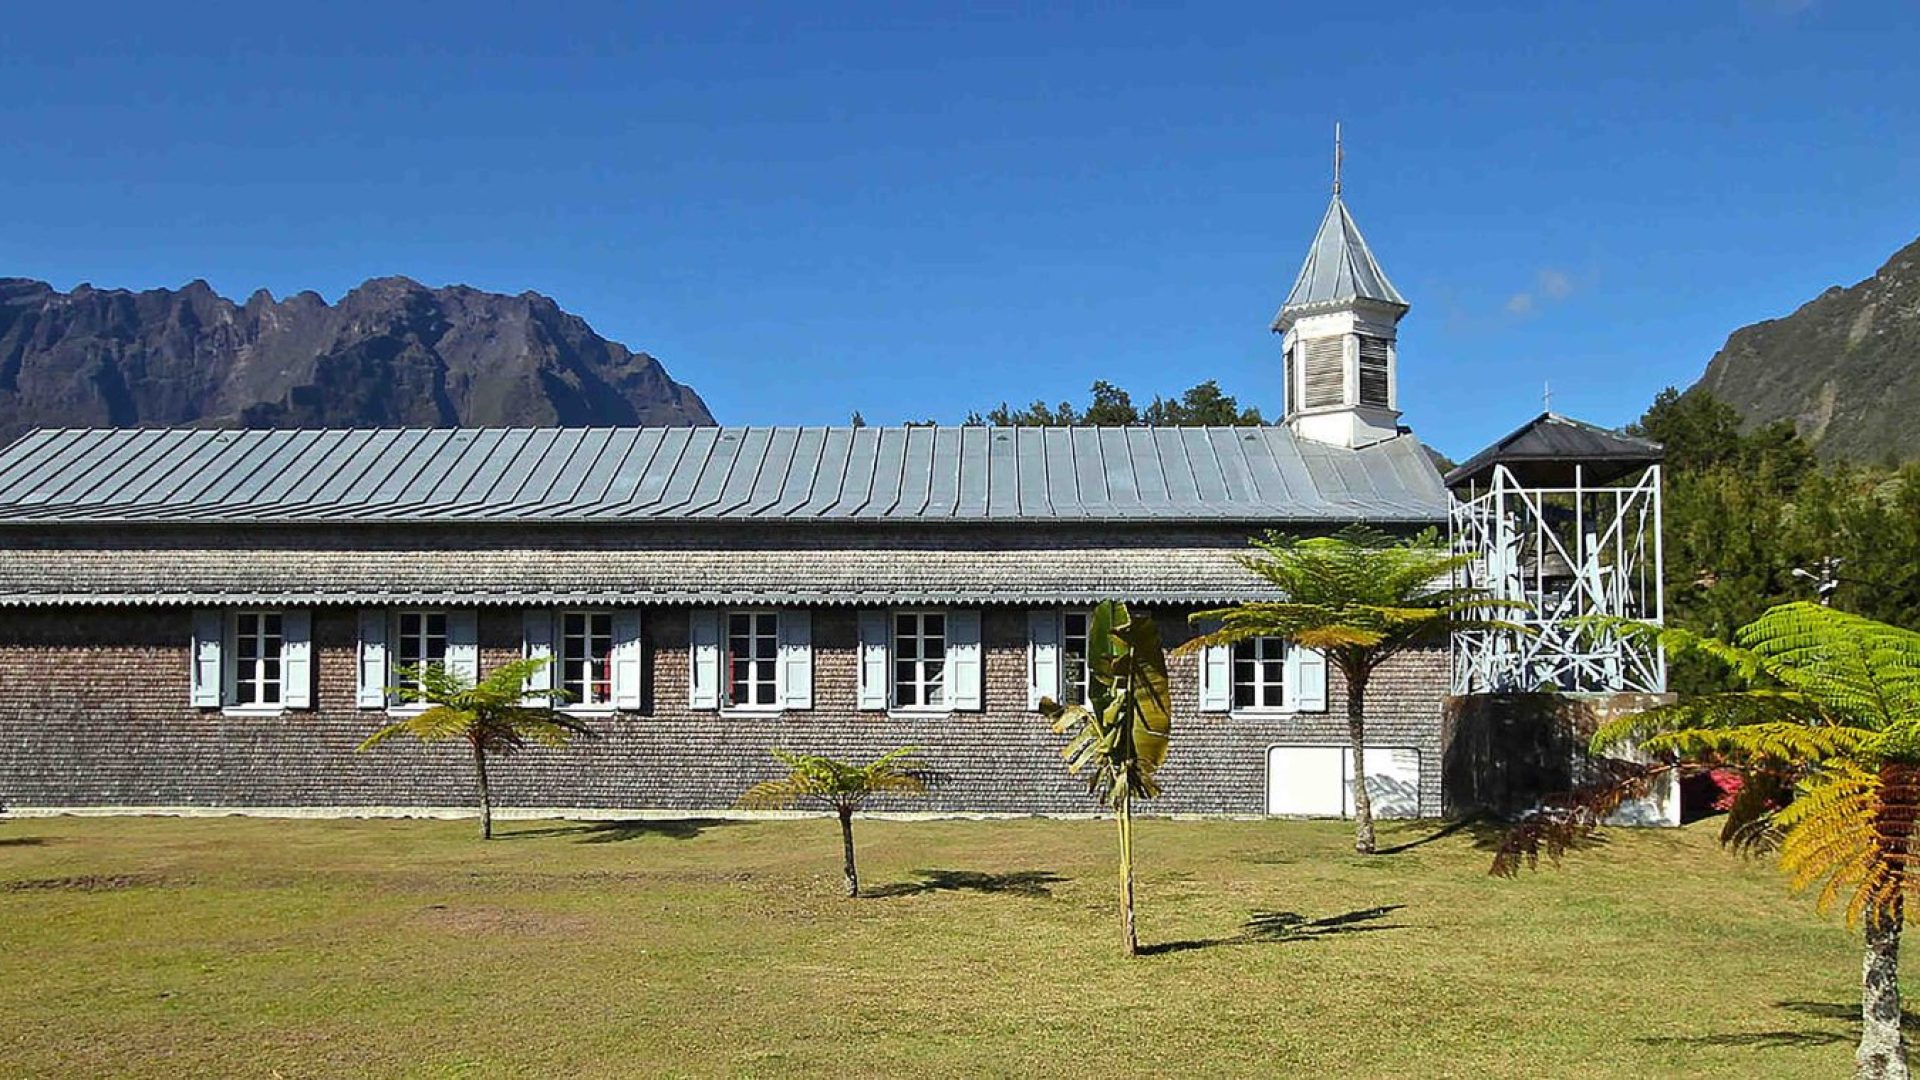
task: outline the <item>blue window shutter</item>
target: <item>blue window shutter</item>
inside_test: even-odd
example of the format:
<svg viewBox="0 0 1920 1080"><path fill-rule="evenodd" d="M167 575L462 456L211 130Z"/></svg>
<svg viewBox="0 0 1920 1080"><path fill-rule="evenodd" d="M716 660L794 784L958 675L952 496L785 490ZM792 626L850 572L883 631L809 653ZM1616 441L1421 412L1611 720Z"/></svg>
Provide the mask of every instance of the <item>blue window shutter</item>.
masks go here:
<svg viewBox="0 0 1920 1080"><path fill-rule="evenodd" d="M225 630L225 613L217 609L200 609L193 612L190 660L190 704L197 708L218 708L222 703L224 665L223 654Z"/></svg>
<svg viewBox="0 0 1920 1080"><path fill-rule="evenodd" d="M612 615L612 695L615 708L623 710L639 710L643 705L643 635L642 613L637 609L615 609Z"/></svg>
<svg viewBox="0 0 1920 1080"><path fill-rule="evenodd" d="M523 616L523 654L526 658L554 660L554 615L550 608L527 609ZM529 693L554 689L555 683L554 664L550 663L529 675L526 681L526 689Z"/></svg>
<svg viewBox="0 0 1920 1080"><path fill-rule="evenodd" d="M858 643L859 655L857 707L861 710L886 710L890 702L890 678L889 667L891 624L890 613L885 610L863 610L858 613Z"/></svg>
<svg viewBox="0 0 1920 1080"><path fill-rule="evenodd" d="M1028 710L1037 710L1043 697L1059 699L1062 695L1061 654L1061 614L1052 608L1028 612L1029 640L1028 686Z"/></svg>
<svg viewBox="0 0 1920 1080"><path fill-rule="evenodd" d="M693 709L718 709L720 705L721 660L720 655L720 613L715 609L693 609L689 615L689 707Z"/></svg>
<svg viewBox="0 0 1920 1080"><path fill-rule="evenodd" d="M282 675L283 681L282 704L289 709L307 709L313 707L314 671L312 662L311 615L307 609L290 609L282 612Z"/></svg>
<svg viewBox="0 0 1920 1080"><path fill-rule="evenodd" d="M1291 707L1298 711L1315 712L1326 712L1327 666L1324 654L1318 650L1291 645L1287 650L1285 675L1287 680L1285 690Z"/></svg>
<svg viewBox="0 0 1920 1080"><path fill-rule="evenodd" d="M778 618L779 644L779 667L782 703L786 709L811 709L813 705L813 682L810 611L804 607L780 611Z"/></svg>
<svg viewBox="0 0 1920 1080"><path fill-rule="evenodd" d="M1222 645L1213 645L1202 648L1199 659L1200 691L1200 711L1217 713L1230 711L1232 703L1232 668L1230 647Z"/></svg>
<svg viewBox="0 0 1920 1080"><path fill-rule="evenodd" d="M386 608L361 608L358 613L358 627L356 706L360 708L382 709L387 703L388 669L388 612Z"/></svg>
<svg viewBox="0 0 1920 1080"><path fill-rule="evenodd" d="M981 614L977 609L951 610L947 615L947 676L950 707L960 710L978 711L983 708Z"/></svg>

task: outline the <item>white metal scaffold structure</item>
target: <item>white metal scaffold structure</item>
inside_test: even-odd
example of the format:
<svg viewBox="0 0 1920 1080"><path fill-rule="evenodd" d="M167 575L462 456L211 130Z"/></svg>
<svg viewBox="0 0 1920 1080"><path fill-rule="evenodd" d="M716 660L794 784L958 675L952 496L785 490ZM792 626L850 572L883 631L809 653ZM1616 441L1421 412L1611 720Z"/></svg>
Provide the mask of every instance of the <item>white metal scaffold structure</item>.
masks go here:
<svg viewBox="0 0 1920 1080"><path fill-rule="evenodd" d="M1500 600L1521 602L1525 608L1502 615L1523 630L1482 630L1455 634L1452 657L1453 692L1663 693L1666 688L1666 657L1657 646L1600 631L1577 620L1604 615L1661 624L1664 614L1660 446L1547 412L1447 475L1455 495L1451 528L1454 550L1474 556L1462 572L1463 584L1482 587Z"/></svg>

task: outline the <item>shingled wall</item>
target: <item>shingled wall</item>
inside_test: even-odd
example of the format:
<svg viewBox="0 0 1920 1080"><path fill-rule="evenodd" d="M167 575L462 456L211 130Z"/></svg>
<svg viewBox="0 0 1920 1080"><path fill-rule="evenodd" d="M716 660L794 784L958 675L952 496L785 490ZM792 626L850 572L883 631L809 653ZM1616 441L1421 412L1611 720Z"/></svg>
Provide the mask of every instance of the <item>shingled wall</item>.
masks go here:
<svg viewBox="0 0 1920 1080"><path fill-rule="evenodd" d="M234 716L187 706L189 610L177 608L14 609L0 618L0 804L15 807L343 808L461 807L472 801L470 764L458 749L395 743L362 755L353 749L385 716L354 706L355 611L335 606L314 610L316 708L272 717ZM746 786L775 772L768 746L864 757L898 745L917 745L940 778L931 796L896 808L955 812L1068 813L1095 809L1082 783L1066 775L1057 754L1061 741L1026 704L1026 609L988 608L983 619L985 711L910 718L855 710L855 612L849 608L814 609L815 708L771 717L737 717L687 709L687 615L684 607L646 610L646 698L642 710L595 719L600 737L563 750L533 750L493 771L502 807L711 811L727 807ZM1267 748L1276 745L1344 745L1344 686L1330 672L1327 713L1253 719L1198 714L1195 659L1173 658L1174 745L1152 813L1263 813ZM1439 814L1445 655L1429 651L1395 659L1376 674L1370 695L1370 743L1420 750L1422 814ZM513 608L489 608L479 614L483 667L518 656L521 613ZM1184 611L1154 611L1172 646L1184 635Z"/></svg>

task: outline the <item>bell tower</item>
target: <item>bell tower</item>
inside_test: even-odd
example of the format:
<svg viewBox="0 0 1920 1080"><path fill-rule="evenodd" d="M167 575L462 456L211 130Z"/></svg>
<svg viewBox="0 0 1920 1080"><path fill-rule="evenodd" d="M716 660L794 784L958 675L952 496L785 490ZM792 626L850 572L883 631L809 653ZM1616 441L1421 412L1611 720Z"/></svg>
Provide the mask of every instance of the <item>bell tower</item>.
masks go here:
<svg viewBox="0 0 1920 1080"><path fill-rule="evenodd" d="M1285 385L1285 422L1298 437L1345 447L1361 447L1398 435L1397 324L1410 307L1379 266L1341 197L1342 150L1337 125L1332 198L1292 290L1271 325L1282 337Z"/></svg>

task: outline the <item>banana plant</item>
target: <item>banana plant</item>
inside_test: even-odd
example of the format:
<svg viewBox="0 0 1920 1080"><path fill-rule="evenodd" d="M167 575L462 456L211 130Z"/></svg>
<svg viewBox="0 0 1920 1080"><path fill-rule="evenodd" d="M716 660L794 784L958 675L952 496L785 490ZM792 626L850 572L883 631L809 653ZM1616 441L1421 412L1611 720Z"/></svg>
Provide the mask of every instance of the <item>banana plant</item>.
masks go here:
<svg viewBox="0 0 1920 1080"><path fill-rule="evenodd" d="M1063 705L1048 696L1039 706L1055 733L1070 736L1062 754L1070 774L1085 776L1091 793L1114 812L1119 838L1121 902L1124 952L1131 957L1139 952L1135 920L1132 800L1150 799L1161 793L1154 775L1167 757L1171 727L1165 655L1158 630L1150 618L1132 615L1124 604L1110 601L1097 605L1090 618L1087 651L1089 674L1086 704Z"/></svg>

